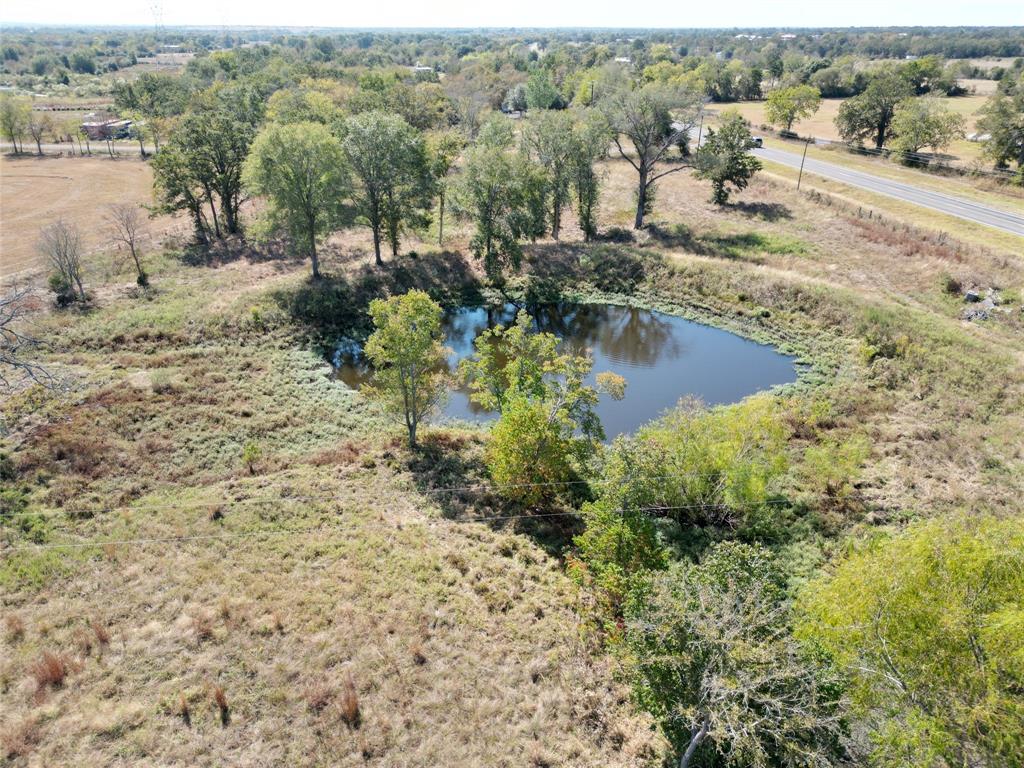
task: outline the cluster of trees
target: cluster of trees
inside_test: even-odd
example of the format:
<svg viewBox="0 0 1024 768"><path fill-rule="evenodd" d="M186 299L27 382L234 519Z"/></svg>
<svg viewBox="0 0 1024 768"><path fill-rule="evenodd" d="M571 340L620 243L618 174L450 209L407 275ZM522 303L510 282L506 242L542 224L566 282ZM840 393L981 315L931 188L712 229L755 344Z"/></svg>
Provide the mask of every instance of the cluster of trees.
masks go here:
<svg viewBox="0 0 1024 768"><path fill-rule="evenodd" d="M999 766L1011 764L1022 748L1019 689L1024 671L1019 597L1024 573L1024 527L1018 519L959 516L915 525L892 537L876 536L812 578L785 543L793 536L784 490L792 477L814 470L785 458L790 426L771 397L756 397L737 405L708 410L687 406L627 437L621 437L597 457L596 498L581 507L585 525L569 567L589 598L591 613L607 646L621 661L638 703L655 717L682 766L870 765ZM850 444L858 466L866 456L856 435Z"/></svg>
<svg viewBox="0 0 1024 768"><path fill-rule="evenodd" d="M498 414L488 452L488 467L493 480L511 488L509 495L524 504L535 505L551 497L555 488L585 467L605 435L593 410L601 391L621 399L626 381L612 373L599 373L597 388L583 383L593 366L590 356L559 352L559 339L551 333L535 333L530 315L521 311L513 325L486 330L475 341L475 355L461 363L459 377L472 389L471 399L486 410ZM364 391L402 421L407 431L409 448L416 448L419 426L431 417L445 399L451 382L443 373L446 354L441 329L442 308L424 292L415 289L397 297L373 300L369 309L375 327L365 346L365 354L375 367L374 382Z"/></svg>
<svg viewBox="0 0 1024 768"><path fill-rule="evenodd" d="M919 88L911 75L912 70L901 67L883 69L873 75L863 93L844 102L840 107L835 123L844 140L857 142L870 141L879 151L892 139L896 139L896 149L905 154L914 153L927 146L938 152L964 133L964 119L938 100L918 97Z"/></svg>
<svg viewBox="0 0 1024 768"><path fill-rule="evenodd" d="M989 138L984 145L984 154L999 168L1010 168L1016 166L1016 179L1018 184L1024 186L1024 71L1020 71L1014 80L1006 79L1001 83L997 93L990 97L983 108L981 118L977 123L978 130L989 134Z"/></svg>
<svg viewBox="0 0 1024 768"><path fill-rule="evenodd" d="M213 81L210 86L190 95L172 77L147 76L118 90L119 103L143 117L153 137L170 126L170 133L153 160L158 211L186 211L202 245L240 233L239 209L248 195L260 195L269 203L261 227L265 233L283 233L298 252L310 259L314 277L321 277L317 244L332 231L358 223L371 229L376 263L381 264L384 245L397 256L404 232L424 230L437 217L439 239L443 238L444 214L450 207L475 225L470 247L493 278L506 267L519 268L522 241L548 234L558 240L567 208L574 208L585 239L595 237L601 176L596 165L612 144L637 173L635 227L640 228L652 207L657 180L687 168L688 141L703 106L700 92L674 84L634 82L619 69L605 77L592 106L560 110L541 77L527 81L527 102L550 107L530 109L528 118L517 124L497 113L467 125L431 82L410 83L391 76L362 76L355 90L323 78L281 88L267 75ZM698 173L712 181L715 202L726 202L728 182L740 190L759 166L748 154L751 135L739 117L727 119L719 131L709 131Z"/></svg>

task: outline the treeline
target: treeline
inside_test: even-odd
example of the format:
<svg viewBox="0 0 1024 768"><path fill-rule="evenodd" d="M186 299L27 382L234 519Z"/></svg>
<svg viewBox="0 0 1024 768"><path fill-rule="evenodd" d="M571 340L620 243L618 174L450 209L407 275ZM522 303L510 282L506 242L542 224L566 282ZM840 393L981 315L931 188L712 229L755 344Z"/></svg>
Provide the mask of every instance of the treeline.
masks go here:
<svg viewBox="0 0 1024 768"><path fill-rule="evenodd" d="M518 123L489 109L479 93L448 89L408 71L367 72L355 81L305 77L296 82L286 62L253 49L212 56L180 77L148 73L116 88L118 108L137 119L138 132L160 149L153 160L158 211L187 213L193 224L196 242L205 246L241 233L240 206L248 196L259 195L269 203L264 219L253 228L254 234L284 235L298 252L311 259L314 277L320 277L317 242L336 229L359 225L369 227L378 264L385 247L397 256L404 233L437 223L439 240L443 240L446 211L452 211L475 225L470 247L493 277L519 264L522 242L548 234L558 239L566 210L573 210L586 240L595 237L601 176L595 164L613 147L637 171L635 227L640 228L654 204L658 179L690 167L712 183L714 202L726 203L730 187L741 189L760 166L748 153L751 143L748 127L738 117L707 133L707 144L697 158L690 157L689 135L697 126L702 104L701 93L684 85L638 81L623 67L601 70L601 84L589 104L561 110L547 71L536 69L525 87L530 116Z"/></svg>
<svg viewBox="0 0 1024 768"><path fill-rule="evenodd" d="M822 70L843 59L884 59L932 56L949 59L1024 56L1024 34L1017 28L910 29L904 30L866 29L734 30L525 30L500 33L481 31L328 31L302 35L283 30L235 30L218 34L207 30L171 29L161 31L112 29L24 30L9 28L0 52L6 82L24 87L72 82L75 75L95 75L131 67L141 58L164 52L184 52L199 55L246 46L267 47L310 65L337 69L418 65L453 74L463 65L482 58L498 71L506 67L523 73L539 59L552 58L577 70L617 59L628 59L638 71L657 62L666 48L676 56L725 62L741 62L748 68L771 69L773 60L786 59ZM999 73L975 69L973 75L994 76Z"/></svg>

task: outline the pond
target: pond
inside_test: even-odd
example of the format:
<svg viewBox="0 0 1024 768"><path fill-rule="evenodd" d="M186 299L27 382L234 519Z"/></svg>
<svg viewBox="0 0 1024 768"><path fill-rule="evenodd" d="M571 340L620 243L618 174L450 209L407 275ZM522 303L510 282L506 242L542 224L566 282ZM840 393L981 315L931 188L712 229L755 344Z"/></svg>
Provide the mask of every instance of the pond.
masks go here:
<svg viewBox="0 0 1024 768"><path fill-rule="evenodd" d="M577 351L590 350L594 361L590 384L598 372L611 371L627 379L626 397L618 402L603 394L596 408L608 438L633 431L676 405L681 398L693 396L710 405L736 402L753 393L797 380L796 360L769 347L716 328L655 311L611 305L585 304L544 305L531 311L536 328L556 334L568 348ZM513 322L518 308L511 304L502 308L468 307L447 313L444 319L445 345L450 348L449 369L455 372L459 360L473 354L473 341L484 329ZM356 344L342 341L335 350L332 361L337 377L355 389L371 378L372 372ZM495 417L470 401L467 388L453 389L444 409L444 418L481 421Z"/></svg>

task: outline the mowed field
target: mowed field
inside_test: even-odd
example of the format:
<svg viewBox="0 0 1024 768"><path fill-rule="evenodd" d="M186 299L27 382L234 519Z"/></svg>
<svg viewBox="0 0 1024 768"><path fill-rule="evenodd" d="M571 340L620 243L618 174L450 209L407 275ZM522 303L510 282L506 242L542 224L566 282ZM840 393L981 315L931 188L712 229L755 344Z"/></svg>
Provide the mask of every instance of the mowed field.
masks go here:
<svg viewBox="0 0 1024 768"><path fill-rule="evenodd" d="M85 251L90 254L101 249L109 252L109 225L106 218L109 205L124 203L148 204L152 199L152 171L147 164L135 159L48 157L13 158L5 155L0 158L0 277L5 278L40 267L44 260L37 250L38 233L42 227L61 217L80 228ZM147 230L152 236L166 232L174 222L169 216L146 221Z"/></svg>

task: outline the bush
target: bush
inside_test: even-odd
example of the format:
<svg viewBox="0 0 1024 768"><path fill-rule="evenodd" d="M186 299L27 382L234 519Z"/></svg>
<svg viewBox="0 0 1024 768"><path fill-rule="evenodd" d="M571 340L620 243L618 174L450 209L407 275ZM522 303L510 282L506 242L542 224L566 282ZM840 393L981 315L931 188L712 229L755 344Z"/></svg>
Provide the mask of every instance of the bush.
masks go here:
<svg viewBox="0 0 1024 768"><path fill-rule="evenodd" d="M870 454L870 443L864 435L855 435L844 440L831 438L820 444L811 446L805 450L803 464L799 470L808 487L821 496L827 504L842 503L848 499L859 476L864 462Z"/></svg>
<svg viewBox="0 0 1024 768"><path fill-rule="evenodd" d="M53 272L48 279L48 285L50 289L55 295L55 300L58 307L67 307L76 301L77 296L71 283L65 276L58 272Z"/></svg>

